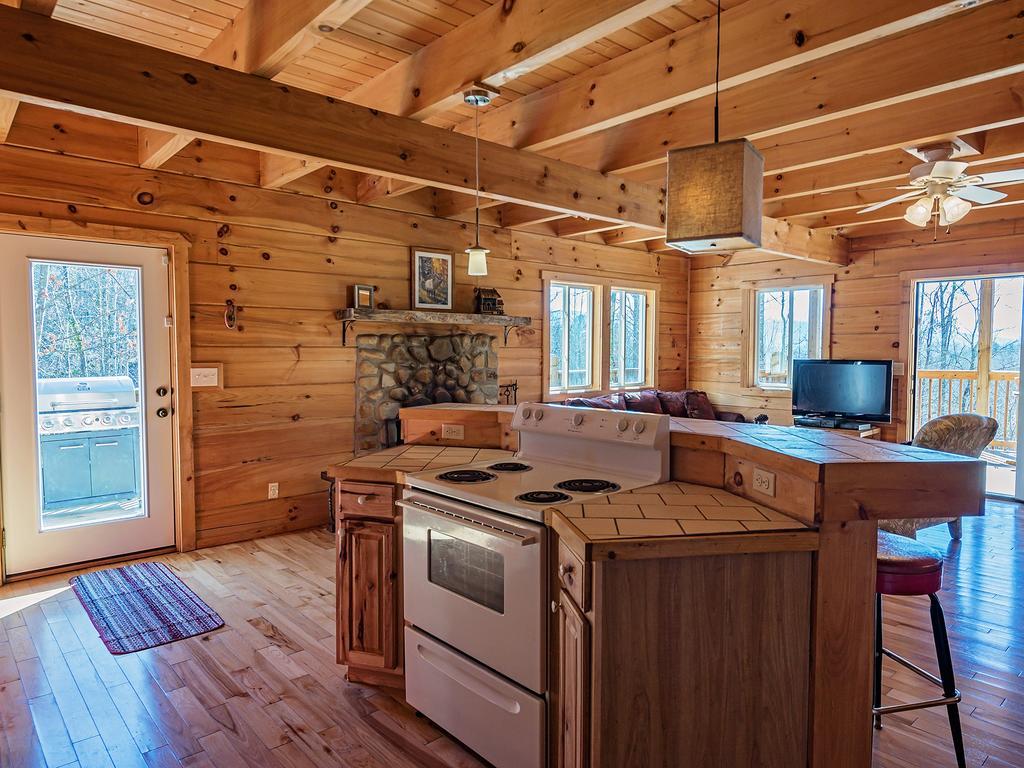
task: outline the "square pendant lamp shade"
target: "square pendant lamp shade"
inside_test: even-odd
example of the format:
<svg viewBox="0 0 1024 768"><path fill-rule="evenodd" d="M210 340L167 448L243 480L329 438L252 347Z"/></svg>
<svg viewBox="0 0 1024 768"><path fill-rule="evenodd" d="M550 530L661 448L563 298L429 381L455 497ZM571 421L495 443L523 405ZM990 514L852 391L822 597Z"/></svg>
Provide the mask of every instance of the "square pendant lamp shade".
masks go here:
<svg viewBox="0 0 1024 768"><path fill-rule="evenodd" d="M666 240L668 245L688 253L730 251L761 246L764 158L746 138L717 143L672 150L668 153Z"/></svg>

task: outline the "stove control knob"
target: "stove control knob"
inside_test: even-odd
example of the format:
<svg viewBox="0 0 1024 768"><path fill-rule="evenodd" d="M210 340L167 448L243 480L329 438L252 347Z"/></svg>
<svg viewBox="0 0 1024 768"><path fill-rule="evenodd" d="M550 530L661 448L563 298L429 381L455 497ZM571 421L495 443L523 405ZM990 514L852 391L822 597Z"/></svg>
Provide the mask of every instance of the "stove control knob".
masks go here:
<svg viewBox="0 0 1024 768"><path fill-rule="evenodd" d="M645 431L646 425L642 420L638 420L634 425L633 429L637 435L641 434Z"/></svg>
<svg viewBox="0 0 1024 768"><path fill-rule="evenodd" d="M527 407L523 409L522 414L524 421L530 419L532 415L532 409Z"/></svg>
<svg viewBox="0 0 1024 768"><path fill-rule="evenodd" d="M544 416L544 412L541 408L537 408L534 412L534 419L538 422L542 420Z"/></svg>
<svg viewBox="0 0 1024 768"><path fill-rule="evenodd" d="M113 417L109 414L104 414L101 419L101 422L106 425L109 425L113 423Z"/></svg>
<svg viewBox="0 0 1024 768"><path fill-rule="evenodd" d="M62 419L61 424L66 427L69 427L73 426L73 422L72 418L68 417L66 417Z"/></svg>
<svg viewBox="0 0 1024 768"><path fill-rule="evenodd" d="M128 414L124 414L118 417L118 421L123 424L127 424L131 422L131 418Z"/></svg>
<svg viewBox="0 0 1024 768"><path fill-rule="evenodd" d="M584 415L580 413L577 413L572 415L571 422L573 426L579 426L583 423L584 419Z"/></svg>
<svg viewBox="0 0 1024 768"><path fill-rule="evenodd" d="M620 418L617 424L617 430L620 432L624 432L628 429L629 425L629 421L625 418Z"/></svg>
<svg viewBox="0 0 1024 768"><path fill-rule="evenodd" d="M47 419L42 422L42 429L47 430L54 428L54 423L52 419Z"/></svg>
<svg viewBox="0 0 1024 768"><path fill-rule="evenodd" d="M86 415L82 419L82 425L88 426L92 424L95 420L93 416Z"/></svg>

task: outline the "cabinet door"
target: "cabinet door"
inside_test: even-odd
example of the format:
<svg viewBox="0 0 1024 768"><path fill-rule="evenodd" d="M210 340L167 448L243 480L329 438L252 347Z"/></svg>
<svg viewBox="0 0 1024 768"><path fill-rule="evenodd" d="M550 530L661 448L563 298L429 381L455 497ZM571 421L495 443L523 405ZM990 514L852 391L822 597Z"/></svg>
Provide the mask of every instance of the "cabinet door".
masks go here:
<svg viewBox="0 0 1024 768"><path fill-rule="evenodd" d="M43 500L44 509L63 502L87 498L93 495L90 472L90 461L88 440L83 438L42 440L40 447L42 460Z"/></svg>
<svg viewBox="0 0 1024 768"><path fill-rule="evenodd" d="M357 520L344 520L338 533L339 539L338 587L339 661L346 664L383 669L396 669L398 658L398 587L396 533L396 524Z"/></svg>
<svg viewBox="0 0 1024 768"><path fill-rule="evenodd" d="M92 487L94 496L134 495L138 493L139 488L137 471L139 462L137 437L135 431L128 430L89 440L91 464Z"/></svg>
<svg viewBox="0 0 1024 768"><path fill-rule="evenodd" d="M559 675L558 698L558 768L585 768L589 763L590 687L590 627L588 621L566 591L562 590L559 599Z"/></svg>

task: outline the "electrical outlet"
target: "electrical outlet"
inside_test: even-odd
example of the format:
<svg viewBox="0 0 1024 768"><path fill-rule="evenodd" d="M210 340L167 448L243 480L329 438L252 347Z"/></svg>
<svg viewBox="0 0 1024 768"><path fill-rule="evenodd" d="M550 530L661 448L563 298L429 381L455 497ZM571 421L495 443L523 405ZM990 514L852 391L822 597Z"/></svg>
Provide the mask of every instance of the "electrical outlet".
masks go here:
<svg viewBox="0 0 1024 768"><path fill-rule="evenodd" d="M461 424L442 424L442 439L461 440L465 440L465 427Z"/></svg>
<svg viewBox="0 0 1024 768"><path fill-rule="evenodd" d="M279 483L275 482L268 483L267 499L277 499L279 496Z"/></svg>
<svg viewBox="0 0 1024 768"><path fill-rule="evenodd" d="M775 474L760 468L754 468L752 482L754 490L771 497L775 497Z"/></svg>

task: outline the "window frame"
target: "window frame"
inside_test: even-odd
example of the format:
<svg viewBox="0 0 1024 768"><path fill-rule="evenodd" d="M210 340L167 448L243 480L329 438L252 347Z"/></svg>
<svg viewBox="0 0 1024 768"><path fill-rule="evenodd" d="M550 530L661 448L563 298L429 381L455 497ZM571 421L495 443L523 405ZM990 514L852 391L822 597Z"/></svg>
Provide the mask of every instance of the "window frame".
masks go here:
<svg viewBox="0 0 1024 768"><path fill-rule="evenodd" d="M757 380L758 336L758 297L761 292L787 290L821 290L820 359L831 359L832 330L831 323L832 291L835 280L835 275L817 275L798 278L769 279L743 282L743 310L742 335L743 359L741 383L744 389L765 393L791 392L791 383L775 385L759 384Z"/></svg>
<svg viewBox="0 0 1024 768"><path fill-rule="evenodd" d="M635 391L657 386L658 351L657 346L659 319L658 292L660 287L657 283L629 280L622 280L578 273L543 271L542 276L544 286L542 311L544 323L542 373L542 399L546 402L559 402L570 397L588 397L623 391ZM593 334L591 347L592 379L587 389L567 388L552 390L550 384L550 361L551 347L549 311L552 284L589 287L594 291ZM625 387L611 387L611 291L616 289L646 292L645 317L645 336L644 383Z"/></svg>

